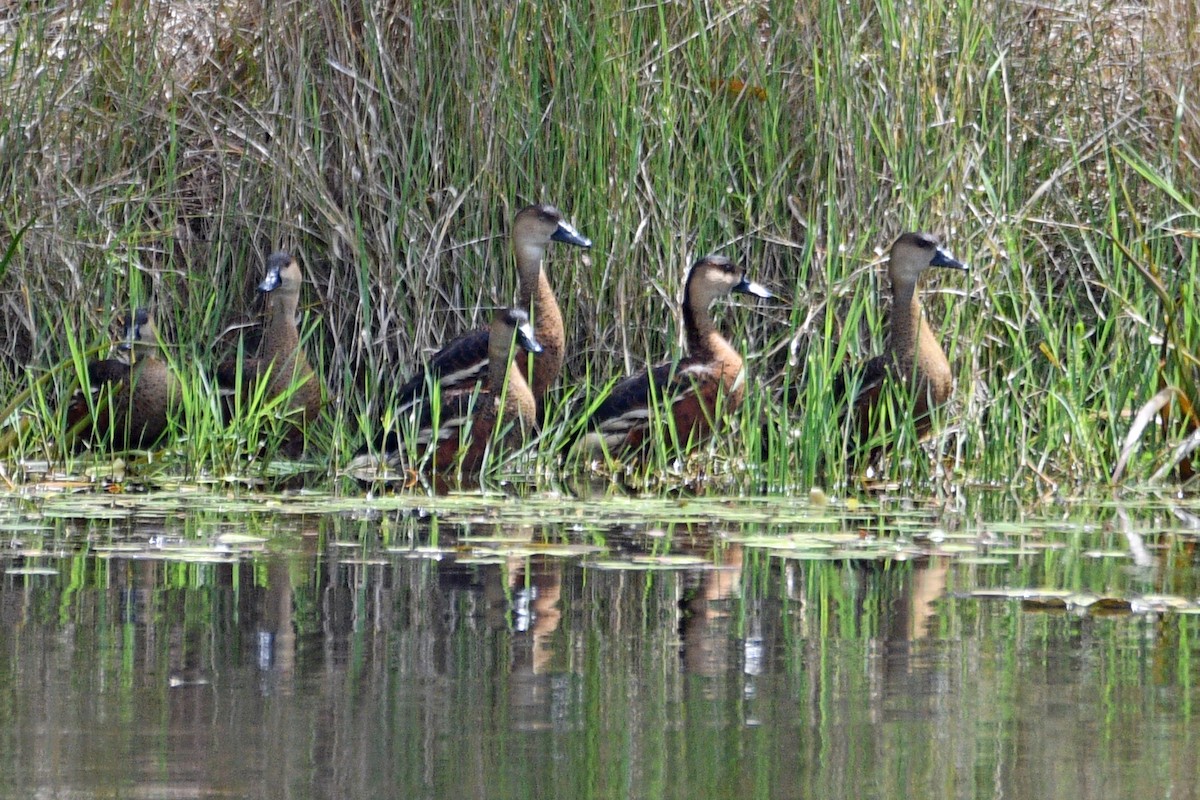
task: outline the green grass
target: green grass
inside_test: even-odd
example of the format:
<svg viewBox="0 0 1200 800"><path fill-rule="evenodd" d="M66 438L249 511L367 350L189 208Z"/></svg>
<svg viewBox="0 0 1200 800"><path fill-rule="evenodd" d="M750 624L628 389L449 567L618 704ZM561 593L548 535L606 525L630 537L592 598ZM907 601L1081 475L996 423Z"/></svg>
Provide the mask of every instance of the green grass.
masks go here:
<svg viewBox="0 0 1200 800"><path fill-rule="evenodd" d="M267 252L294 249L305 269L309 352L335 398L312 446L317 469L332 479L386 412L390 393L431 347L485 320L516 293L506 235L514 211L530 201L555 202L596 245L589 253L554 248L547 266L568 323L569 353L550 426L529 458L501 461L490 480L557 475L553 453L578 408L612 380L680 352L677 310L683 274L697 256L718 250L737 259L782 298L773 304L717 310L720 327L747 357L751 388L731 434L700 458L713 486L730 491L799 491L812 484L859 486L845 467L846 440L830 390L836 377L879 350L887 312L880 254L905 229L936 231L973 272L937 279L924 294L927 312L957 370L956 400L942 411L942 461L904 435L879 477L936 486L938 475L1039 490L1109 482L1124 449L1122 481L1188 474L1175 448L1197 428L1197 159L1200 119L1190 88L1200 84L1196 8L1179 0L1156 0L1149 6L1038 6L928 0L912 7L892 2L514 6L422 2L386 10L289 1L252 12L229 5L218 18L136 1L84 4L70 23L57 6L34 7L0 23L0 231L0 408L7 407L8 462L61 453L58 402L72 391L71 369L37 381L57 364L103 342L118 310L151 302L185 388L184 422L163 469L191 476L261 474L274 435L269 410L226 428L212 393L216 364L238 348L228 324L249 318ZM1143 425L1129 444L1133 414L1169 384L1168 425ZM688 482L686 467L675 482L671 447L658 447L647 467L651 487ZM180 46L179 23L196 34Z"/></svg>

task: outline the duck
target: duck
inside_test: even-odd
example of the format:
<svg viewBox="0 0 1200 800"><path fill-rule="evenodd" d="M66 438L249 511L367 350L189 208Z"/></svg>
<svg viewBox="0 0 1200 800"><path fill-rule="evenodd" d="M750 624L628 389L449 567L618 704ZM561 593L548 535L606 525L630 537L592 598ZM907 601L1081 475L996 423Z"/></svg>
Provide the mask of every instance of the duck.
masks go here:
<svg viewBox="0 0 1200 800"><path fill-rule="evenodd" d="M412 428L414 435L411 439L424 454L435 474L458 470L464 475L478 475L489 447L498 444L509 448L519 446L532 433L537 415L536 399L520 367L527 354L540 358L546 352L527 313L521 308L508 308L496 312L488 332L487 383L476 392L457 391L440 396L436 408L430 403L423 404ZM391 467L405 466L404 446L400 434L393 431L381 453ZM351 469L362 465L368 451L361 451Z"/></svg>
<svg viewBox="0 0 1200 800"><path fill-rule="evenodd" d="M774 296L768 289L748 279L747 274L730 259L720 255L707 255L697 260L689 270L684 285L683 320L688 355L682 361L661 363L618 382L587 420L583 434L571 447L591 458L637 456L655 438L653 427L667 424L658 414L668 400L673 426L681 446L701 443L713 433L719 411L727 416L740 406L746 389L743 358L716 328L709 308L716 299L736 292L768 300Z"/></svg>
<svg viewBox="0 0 1200 800"><path fill-rule="evenodd" d="M511 236L519 280L518 303L533 318L535 335L542 348L540 355L530 363L528 359L518 362L517 366L541 410L548 390L561 373L565 355L565 332L561 311L543 264L546 252L551 242L560 242L584 249L592 247L592 241L581 234L554 205L543 203L525 206L515 216ZM490 333L486 327L457 337L442 348L397 391L393 411L398 418L432 395L435 383L440 398L459 393L472 394L480 385L486 389L489 371Z"/></svg>
<svg viewBox="0 0 1200 800"><path fill-rule="evenodd" d="M265 277L257 288L265 299L265 320L257 355L238 363L236 359L226 360L218 369L218 383L227 395L240 391L242 397L253 397L261 392L264 400L270 400L291 391L285 410L291 426L284 439L282 451L287 456L298 456L304 449L306 426L318 417L324 405L324 386L312 367L302 346L296 320L303 277L298 260L289 252L275 252L268 257ZM256 384L265 377L267 385L260 389Z"/></svg>
<svg viewBox="0 0 1200 800"><path fill-rule="evenodd" d="M88 397L81 391L77 392L68 406L66 418L68 437L76 451L104 441L115 450L148 449L158 444L179 412L181 401L180 382L165 361L159 357L159 335L150 311L143 306L121 321L123 337L118 347L118 358L92 360L87 366Z"/></svg>
<svg viewBox="0 0 1200 800"><path fill-rule="evenodd" d="M946 403L953 391L953 376L950 364L923 312L917 287L920 277L930 266L967 271L968 266L951 255L932 234L910 231L898 237L889 249L889 271L893 302L883 353L867 361L861 369L862 377L849 408L858 442L866 442L875 431L875 412L885 385L894 379L913 390L914 403L911 413L919 439L927 436L932 430L931 410ZM844 395L844 391L835 386L835 392Z"/></svg>

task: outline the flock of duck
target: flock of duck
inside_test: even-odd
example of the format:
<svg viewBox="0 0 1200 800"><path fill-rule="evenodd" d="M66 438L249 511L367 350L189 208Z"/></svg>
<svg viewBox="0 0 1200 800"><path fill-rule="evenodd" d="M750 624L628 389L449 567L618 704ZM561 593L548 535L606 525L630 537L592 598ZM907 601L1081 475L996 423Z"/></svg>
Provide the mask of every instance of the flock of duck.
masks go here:
<svg viewBox="0 0 1200 800"><path fill-rule="evenodd" d="M563 318L542 261L552 241L584 249L592 246L553 205L541 204L522 208L516 216L511 235L519 281L518 305L496 312L489 328L469 332L451 341L422 365L394 394L384 433L361 451L355 462L440 473L477 474L489 449L518 446L529 440L546 416L547 393L562 372L566 343ZM716 327L710 309L715 300L735 292L766 299L773 295L724 255L706 255L690 266L684 285L683 322L688 355L680 361L659 363L617 383L592 412L568 447L588 458L637 459L655 439L695 445L711 436L723 416L736 411L744 397L746 376L742 357ZM150 449L179 427L182 391L178 379L159 354L159 337L150 313L139 308L126 322L118 358L90 362L87 373L90 393L78 392L67 410L67 423L75 441L85 446L103 441L114 449ZM883 385L889 378L901 380L915 392L914 413L919 432L929 430L929 411L949 399L953 382L949 363L922 312L916 286L926 267L967 268L925 233L906 233L893 242L888 265L894 300L883 354L865 364L851 408L864 441ZM278 402L288 424L281 452L294 457L304 450L306 430L322 411L326 389L307 358L297 326L297 312L303 277L298 261L290 254L276 252L267 259L266 276L257 289L265 296L265 321L256 356L226 361L217 369L217 382L227 397Z"/></svg>

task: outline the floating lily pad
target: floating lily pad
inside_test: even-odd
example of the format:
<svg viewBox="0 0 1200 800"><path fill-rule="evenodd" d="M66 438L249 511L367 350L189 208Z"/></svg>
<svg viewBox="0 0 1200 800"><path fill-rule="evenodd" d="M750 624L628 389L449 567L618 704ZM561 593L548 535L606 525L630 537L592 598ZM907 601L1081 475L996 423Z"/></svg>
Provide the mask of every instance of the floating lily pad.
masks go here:
<svg viewBox="0 0 1200 800"><path fill-rule="evenodd" d="M951 555L949 556L978 553L980 549L977 545L952 542L945 542L937 545L937 553L940 555Z"/></svg>
<svg viewBox="0 0 1200 800"><path fill-rule="evenodd" d="M0 535L9 534L7 535L17 534L40 533L50 532L54 530L53 527L40 523L16 521L2 521L0 524Z"/></svg>
<svg viewBox="0 0 1200 800"><path fill-rule="evenodd" d="M772 558L808 561L826 561L835 560L836 556L831 551L788 549L781 549L771 551Z"/></svg>
<svg viewBox="0 0 1200 800"><path fill-rule="evenodd" d="M1011 556L1015 557L1030 556L1039 556L1043 551L1035 548L1030 547L986 546L986 552L992 556Z"/></svg>
<svg viewBox="0 0 1200 800"><path fill-rule="evenodd" d="M425 559L434 560L441 560L453 554L453 550L428 547L418 547L416 548L386 548L385 552L407 558Z"/></svg>
<svg viewBox="0 0 1200 800"><path fill-rule="evenodd" d="M584 565L589 568L607 570L641 570L695 569L702 567L713 567L712 562L707 559L698 556L684 555L664 555L662 556L636 556L626 560L607 559L603 560L585 561Z"/></svg>
<svg viewBox="0 0 1200 800"><path fill-rule="evenodd" d="M215 538L215 542L220 545L236 547L265 544L268 540L262 537L244 534L232 533L224 533L219 535Z"/></svg>
<svg viewBox="0 0 1200 800"><path fill-rule="evenodd" d="M1157 609L1180 611L1195 608L1197 604L1183 597L1168 595L1144 595L1135 599L1135 604L1140 607L1146 607Z"/></svg>
<svg viewBox="0 0 1200 800"><path fill-rule="evenodd" d="M839 549L829 553L830 558L844 560L880 560L916 555L914 554L908 554L903 551L876 549Z"/></svg>
<svg viewBox="0 0 1200 800"><path fill-rule="evenodd" d="M991 587L975 589L969 592L970 596L981 598L1014 599L1022 600L1031 599L1058 600L1065 604L1066 598L1072 596L1072 592L1065 590L1022 588L1009 588Z"/></svg>
<svg viewBox="0 0 1200 800"><path fill-rule="evenodd" d="M7 575L14 576L18 575L27 576L56 576L60 573L58 569L46 566L23 566L19 567L13 567L0 570L0 575Z"/></svg>

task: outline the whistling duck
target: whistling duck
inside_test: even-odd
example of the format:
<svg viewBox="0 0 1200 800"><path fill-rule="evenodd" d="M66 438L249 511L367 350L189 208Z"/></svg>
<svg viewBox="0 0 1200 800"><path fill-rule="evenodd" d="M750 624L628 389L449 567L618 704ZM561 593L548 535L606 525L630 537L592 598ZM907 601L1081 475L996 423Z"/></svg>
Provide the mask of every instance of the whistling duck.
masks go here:
<svg viewBox="0 0 1200 800"><path fill-rule="evenodd" d="M245 359L241 364L242 396L249 397L257 393L256 382L265 375L268 382L263 392L264 399L274 398L292 389L287 409L293 426L285 438L283 452L288 455L298 455L304 448L304 427L318 416L323 405L323 386L311 367L301 344L296 319L303 276L297 260L288 253L278 252L268 256L266 276L257 288L265 297L265 320L257 357ZM225 362L218 370L218 383L228 392L237 386L239 364L234 360Z"/></svg>
<svg viewBox="0 0 1200 800"><path fill-rule="evenodd" d="M441 396L436 415L428 402L423 404L412 428L418 448L428 453L435 471L442 472L458 468L466 475L479 473L487 449L494 440L510 447L519 445L531 431L536 419L536 401L518 365L529 353L540 359L546 350L539 341L525 311L518 309L506 309L496 313L488 333L488 373L486 386L477 392L454 392ZM390 463L400 466L405 461L401 436L393 431L382 452ZM498 436L494 435L498 425L502 431Z"/></svg>
<svg viewBox="0 0 1200 800"><path fill-rule="evenodd" d="M118 348L121 357L92 361L87 366L90 400L80 391L73 398L67 410L68 436L79 436L73 443L75 450L92 443L106 442L114 449L142 449L152 447L162 438L172 417L177 413L181 398L179 381L158 354L158 333L148 309L140 308L122 322L124 337Z"/></svg>
<svg viewBox="0 0 1200 800"><path fill-rule="evenodd" d="M532 376L527 375L528 359L520 360L517 367L530 385L536 401L541 404L548 388L560 373L564 359L565 337L562 316L543 265L546 251L552 240L590 249L592 243L572 226L553 205L539 204L525 207L518 212L513 225L512 240L519 279L519 307L526 309L534 319L534 333L543 350L534 361ZM431 383L437 383L441 398L456 393L472 393L478 385L486 386L489 351L489 330L480 329L458 337L440 350L397 392L395 413L402 414L430 395Z"/></svg>
<svg viewBox="0 0 1200 800"><path fill-rule="evenodd" d="M869 360L864 367L860 384L852 405L859 442L865 442L873 431L872 410L876 407L884 384L891 377L897 378L915 391L912 414L919 437L927 434L933 425L928 412L947 401L953 389L953 378L949 362L924 316L916 288L921 275L929 266L966 270L967 266L953 257L930 234L910 232L899 237L890 248L889 273L892 286L893 305L883 354Z"/></svg>
<svg viewBox="0 0 1200 800"><path fill-rule="evenodd" d="M712 301L732 292L749 294L761 298L771 298L772 294L762 286L747 279L743 271L727 258L709 254L695 262L688 274L684 288L683 320L689 356L678 363L662 363L618 383L589 419L579 446L592 455L637 453L653 436L649 426L664 423L656 418L658 409L669 401L679 445L699 443L712 432L720 398L720 410L727 414L738 408L743 398L745 378L743 359L716 328L710 310Z"/></svg>

